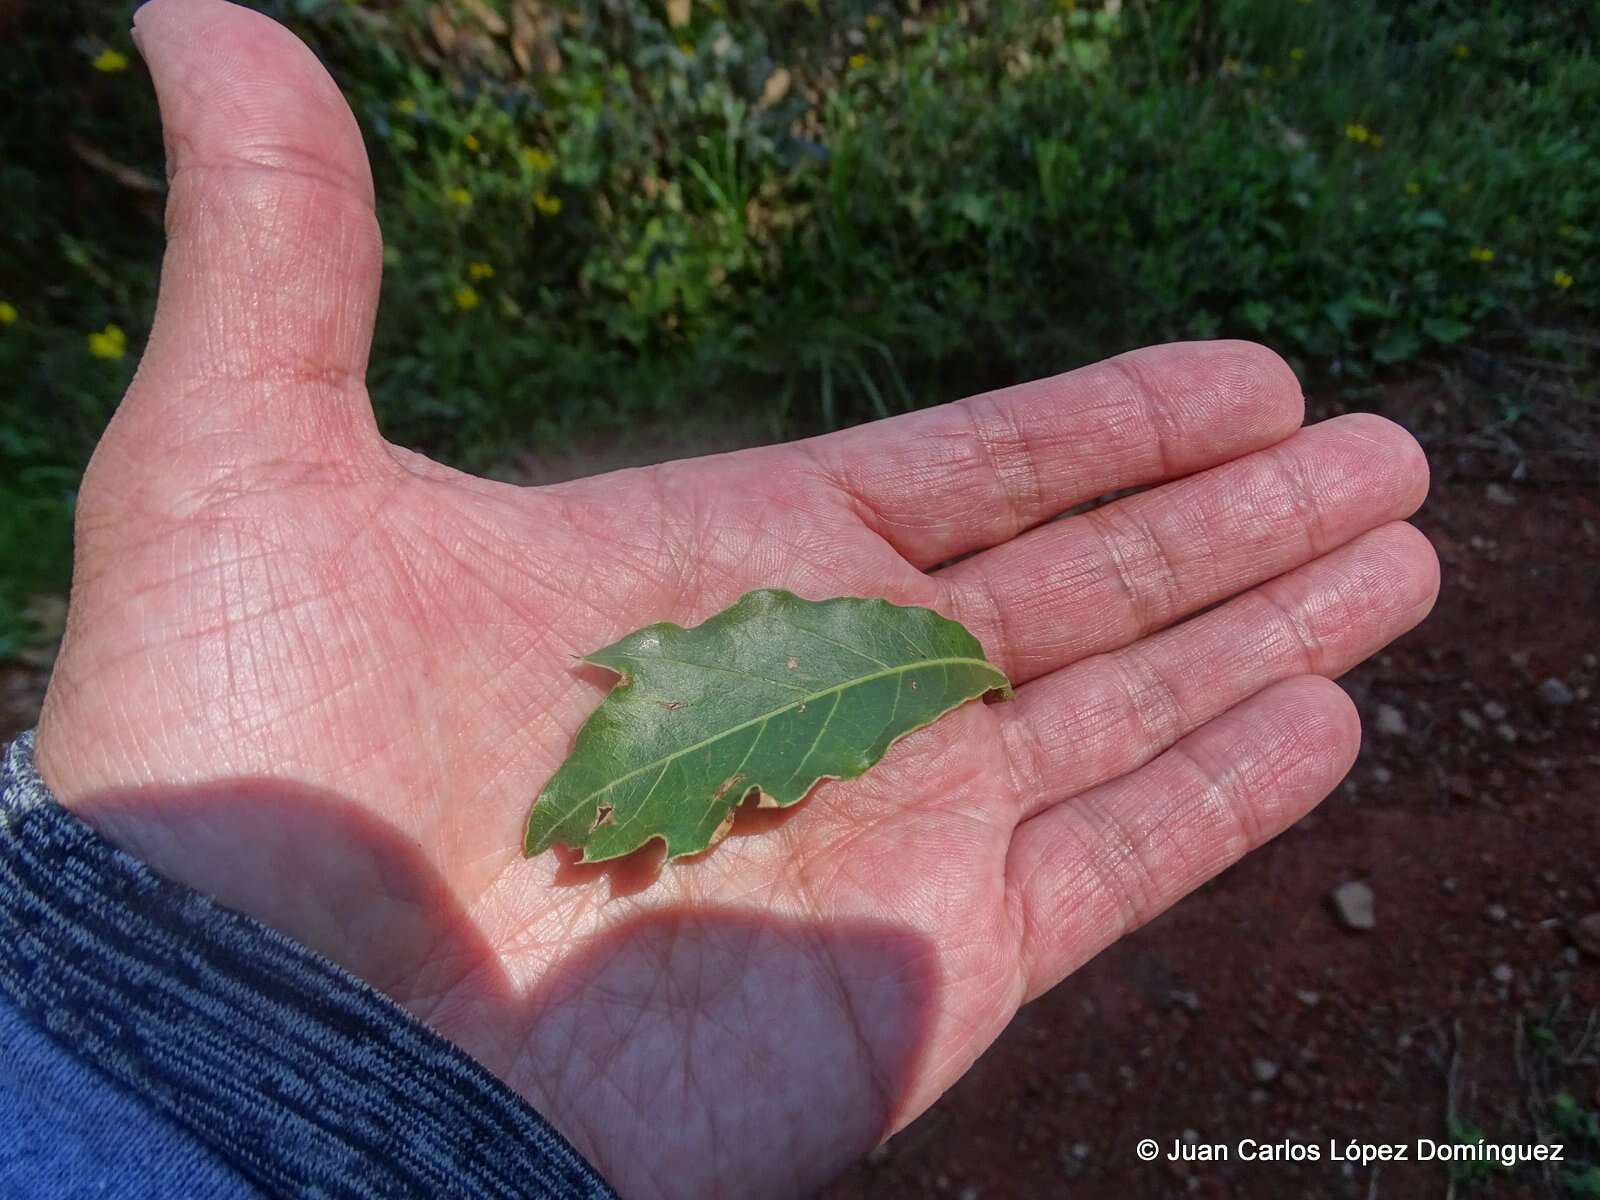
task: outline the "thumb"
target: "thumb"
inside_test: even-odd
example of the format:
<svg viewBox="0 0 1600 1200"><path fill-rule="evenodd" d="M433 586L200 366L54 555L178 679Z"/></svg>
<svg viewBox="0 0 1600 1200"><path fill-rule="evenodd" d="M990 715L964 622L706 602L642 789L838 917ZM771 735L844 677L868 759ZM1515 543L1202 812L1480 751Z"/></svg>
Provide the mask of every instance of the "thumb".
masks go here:
<svg viewBox="0 0 1600 1200"><path fill-rule="evenodd" d="M154 324L144 360L109 434L119 457L141 462L203 463L224 472L262 461L343 461L380 442L363 382L379 286L381 251L371 179L359 128L336 86L307 47L269 17L220 0L152 0L135 15L134 35L156 86L168 155L167 245Z"/></svg>

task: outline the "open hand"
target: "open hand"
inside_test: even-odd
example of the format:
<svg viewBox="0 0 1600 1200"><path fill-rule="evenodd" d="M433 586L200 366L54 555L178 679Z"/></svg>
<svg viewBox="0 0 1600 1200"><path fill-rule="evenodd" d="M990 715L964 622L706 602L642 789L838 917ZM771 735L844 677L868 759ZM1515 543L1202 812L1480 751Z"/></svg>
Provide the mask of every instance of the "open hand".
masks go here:
<svg viewBox="0 0 1600 1200"><path fill-rule="evenodd" d="M1422 619L1438 588L1431 547L1406 523L1427 489L1424 456L1407 433L1378 417L1349 416L1304 429L1297 381L1271 352L1243 343L1176 345L814 440L529 490L467 477L382 440L363 383L381 263L371 184L356 123L314 56L266 17L214 0L155 0L136 20L166 121L172 183L160 308L144 361L83 482L70 625L41 720L39 763L62 802L163 871L285 930L381 988L472 1054L540 1109L625 1195L750 1196L805 1192L925 1109L984 1051L1024 1002L1306 812L1338 782L1356 755L1360 731L1351 701L1329 680ZM747 812L719 848L664 868L642 854L601 867L519 852L527 809L609 682L573 660L646 622L698 623L751 588L924 604L967 624L1019 688L1014 704L968 706L903 741L863 779L825 784L794 810ZM1138 484L1150 489L1060 521L1078 503Z"/></svg>

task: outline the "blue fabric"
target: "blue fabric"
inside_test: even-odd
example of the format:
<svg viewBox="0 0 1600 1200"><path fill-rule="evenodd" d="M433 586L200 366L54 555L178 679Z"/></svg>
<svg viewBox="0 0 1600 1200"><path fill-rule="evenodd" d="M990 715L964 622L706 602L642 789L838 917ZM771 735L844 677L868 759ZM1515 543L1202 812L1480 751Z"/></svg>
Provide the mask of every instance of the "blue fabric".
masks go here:
<svg viewBox="0 0 1600 1200"><path fill-rule="evenodd" d="M264 1195L227 1162L179 1123L134 1093L112 1083L94 1067L56 1042L4 995L0 993L0 1196L10 1200L75 1200L94 1196L123 1200L253 1200Z"/></svg>
<svg viewBox="0 0 1600 1200"><path fill-rule="evenodd" d="M605 1182L539 1114L471 1059L362 982L276 931L158 874L110 844L54 800L33 767L31 734L7 749L0 773L0 1001L0 1063L6 1067L0 1197L59 1197L100 1194L144 1196L429 1197L533 1197L615 1200Z"/></svg>

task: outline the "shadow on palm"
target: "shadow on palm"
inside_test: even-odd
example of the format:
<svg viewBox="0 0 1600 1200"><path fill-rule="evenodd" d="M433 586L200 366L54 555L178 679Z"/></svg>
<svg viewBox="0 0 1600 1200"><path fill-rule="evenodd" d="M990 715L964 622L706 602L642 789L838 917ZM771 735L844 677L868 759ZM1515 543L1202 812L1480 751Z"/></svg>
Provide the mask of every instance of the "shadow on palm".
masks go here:
<svg viewBox="0 0 1600 1200"><path fill-rule="evenodd" d="M266 779L227 779L189 788L148 788L91 797L98 821L108 833L149 828L152 813L191 832L181 851L190 861L170 864L166 846L135 844L146 860L242 911L262 914L392 997L524 1092L625 1195L806 1194L877 1142L925 1066L942 988L938 950L930 939L890 920L795 919L751 908L681 902L638 908L575 946L542 976L523 981L408 838L337 793ZM774 1181L769 1146L780 1135L793 1169ZM653 867L647 854L607 865L614 875Z"/></svg>

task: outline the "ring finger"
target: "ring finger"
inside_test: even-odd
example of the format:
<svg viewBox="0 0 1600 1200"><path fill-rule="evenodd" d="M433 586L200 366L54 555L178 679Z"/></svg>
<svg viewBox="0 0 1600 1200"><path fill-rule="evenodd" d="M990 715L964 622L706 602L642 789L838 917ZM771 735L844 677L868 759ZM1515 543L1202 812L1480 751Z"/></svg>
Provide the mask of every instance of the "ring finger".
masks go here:
<svg viewBox="0 0 1600 1200"><path fill-rule="evenodd" d="M1016 703L999 709L1019 799L1018 820L1136 769L1196 729L1274 683L1304 674L1336 677L1421 621L1431 608L1438 588L1438 563L1429 541L1412 526L1396 521L1364 535L1340 549L1187 622L1112 653L1089 657L1018 690Z"/></svg>

